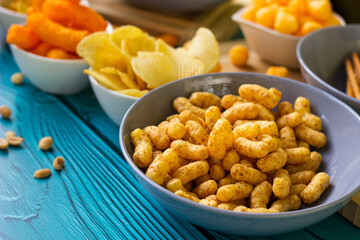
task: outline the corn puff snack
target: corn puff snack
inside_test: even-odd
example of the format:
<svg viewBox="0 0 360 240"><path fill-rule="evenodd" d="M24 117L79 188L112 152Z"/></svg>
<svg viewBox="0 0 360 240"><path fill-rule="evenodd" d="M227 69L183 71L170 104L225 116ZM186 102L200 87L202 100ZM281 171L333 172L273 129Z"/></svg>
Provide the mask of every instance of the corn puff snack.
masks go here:
<svg viewBox="0 0 360 240"><path fill-rule="evenodd" d="M94 10L88 7L82 5L74 4L70 2L61 0L53 0L49 1L45 1L42 7L42 11L45 16L49 19L63 26L67 27L81 30L85 30L91 33L99 31L105 31L107 24L106 20L99 14Z"/></svg>
<svg viewBox="0 0 360 240"><path fill-rule="evenodd" d="M173 100L173 108L179 114L173 114L157 125L134 130L131 136L135 148L134 161L145 173L148 177L161 186L178 195L206 206L232 211L266 214L297 210L305 204L309 204L319 199L329 184L329 175L317 172L322 162L322 155L311 148L323 146L326 141L325 135L320 131L321 119L311 112L309 99L299 97L292 103L284 101L279 104L278 113L264 105L275 107L280 102L281 92L274 88L269 89L253 84L245 84L239 87L239 93L243 92L243 96L227 95L221 99L212 94L195 92L189 98L178 97ZM142 153L146 158L139 153L140 148L144 149Z"/></svg>
<svg viewBox="0 0 360 240"><path fill-rule="evenodd" d="M164 180L165 175L169 173L173 166L177 164L178 160L178 157L174 150L168 148L165 152L157 156L152 163L151 163L146 172L146 176L153 180L155 182L161 185L163 184L165 179Z"/></svg>
<svg viewBox="0 0 360 240"><path fill-rule="evenodd" d="M25 50L30 50L34 48L39 44L41 40L31 28L25 26L21 26L14 24L12 24L9 29L8 32L6 39L7 43L16 45L17 46Z"/></svg>
<svg viewBox="0 0 360 240"><path fill-rule="evenodd" d="M274 88L267 89L259 85L255 84L244 84L240 86L239 91L239 95L243 98L249 101L259 103L270 109L274 108L279 102L281 98L281 92Z"/></svg>
<svg viewBox="0 0 360 240"><path fill-rule="evenodd" d="M134 161L137 166L142 167L147 167L152 161L152 146L150 140L146 135L141 129L135 129L135 130L131 132L131 140L134 146L135 146L135 150L133 156Z"/></svg>
<svg viewBox="0 0 360 240"><path fill-rule="evenodd" d="M263 182L255 186L251 194L250 199L250 207L253 208L267 208L267 203L269 202L271 194L272 194L272 188L271 184L267 181L263 181Z"/></svg>
<svg viewBox="0 0 360 240"><path fill-rule="evenodd" d="M275 174L275 177L273 181L273 185L272 187L274 195L279 198L285 198L289 195L290 191L290 188L292 183L288 173L287 170L283 169L278 169Z"/></svg>
<svg viewBox="0 0 360 240"><path fill-rule="evenodd" d="M43 42L39 44L34 48L29 52L31 52L40 56L44 56L45 57L49 51L53 48L54 48L54 47L47 43L46 43Z"/></svg>
<svg viewBox="0 0 360 240"><path fill-rule="evenodd" d="M77 55L69 53L64 50L60 48L53 48L48 51L47 51L45 56L49 58L58 59L80 59Z"/></svg>
<svg viewBox="0 0 360 240"><path fill-rule="evenodd" d="M40 13L35 13L28 16L27 21L28 26L43 42L47 42L55 47L59 47L67 51L74 53L76 52L76 47L83 38L90 33L86 30L76 30L69 28L67 28L57 23L55 23L48 19L44 14Z"/></svg>

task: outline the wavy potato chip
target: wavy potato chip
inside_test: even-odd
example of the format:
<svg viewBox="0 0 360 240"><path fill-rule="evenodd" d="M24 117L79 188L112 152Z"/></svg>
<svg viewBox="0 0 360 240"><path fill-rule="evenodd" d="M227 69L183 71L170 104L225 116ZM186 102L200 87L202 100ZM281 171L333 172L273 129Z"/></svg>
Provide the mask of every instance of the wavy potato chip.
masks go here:
<svg viewBox="0 0 360 240"><path fill-rule="evenodd" d="M143 35L144 33L140 28L130 25L124 25L126 26L121 26L115 29L111 35L111 39L112 44L120 50L122 45L122 41L126 39L131 39L137 36Z"/></svg>
<svg viewBox="0 0 360 240"><path fill-rule="evenodd" d="M113 67L107 67L100 70L101 73L106 75L106 74L110 75L117 76L120 80L125 86L125 89L128 88L138 89L138 87L135 81L133 79L132 80L128 74L124 73L117 69Z"/></svg>
<svg viewBox="0 0 360 240"><path fill-rule="evenodd" d="M136 97L141 97L145 95L145 94L149 92L148 90L143 90L131 89L128 89L124 90L118 90L117 92L128 95Z"/></svg>
<svg viewBox="0 0 360 240"><path fill-rule="evenodd" d="M137 56L138 52L143 51L151 51L149 52L155 51L155 45L156 39L146 34L143 34L130 39L130 38L122 40L121 51L130 59Z"/></svg>
<svg viewBox="0 0 360 240"><path fill-rule="evenodd" d="M115 75L105 74L99 72L94 70L86 69L85 68L84 73L91 76L96 79L99 83L101 85L111 90L121 90L126 89L126 87L119 78L117 79Z"/></svg>
<svg viewBox="0 0 360 240"><path fill-rule="evenodd" d="M85 59L86 62L91 66L93 70L97 71L105 67L114 67L120 70L120 71L128 73L131 68L130 63L128 59L124 54L111 44L110 39L110 34L105 32L96 32L82 39L82 40L77 46L76 51L79 56Z"/></svg>
<svg viewBox="0 0 360 240"><path fill-rule="evenodd" d="M184 49L176 49L176 57L175 61L176 63L177 75L176 79L178 79L206 73L205 72L205 67L203 63L199 60L194 58Z"/></svg>
<svg viewBox="0 0 360 240"><path fill-rule="evenodd" d="M207 28L202 27L197 30L195 35L191 41L187 49L188 52L197 59L199 59L204 65L206 73L211 71L216 66L219 61L220 52L218 43L213 33Z"/></svg>
<svg viewBox="0 0 360 240"><path fill-rule="evenodd" d="M145 82L146 82L149 88L155 88L167 83L176 79L177 74L175 61L172 58L165 54L160 52L139 52L137 57L136 57L131 60L131 64L136 75Z"/></svg>
<svg viewBox="0 0 360 240"><path fill-rule="evenodd" d="M172 58L175 62L176 68L176 79L178 79L188 77L205 73L204 68L205 70L203 63L199 60L196 59L183 48L177 48L176 50L162 40L160 39L156 41L156 51L161 52L167 55Z"/></svg>

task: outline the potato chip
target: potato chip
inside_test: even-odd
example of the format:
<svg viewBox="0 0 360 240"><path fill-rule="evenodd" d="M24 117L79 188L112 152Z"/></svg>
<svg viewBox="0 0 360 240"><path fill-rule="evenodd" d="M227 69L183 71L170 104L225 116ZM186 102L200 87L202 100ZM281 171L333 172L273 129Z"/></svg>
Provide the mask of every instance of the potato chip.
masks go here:
<svg viewBox="0 0 360 240"><path fill-rule="evenodd" d="M124 90L118 90L117 92L131 96L137 97L141 97L145 95L145 94L149 92L148 90L144 90L132 89L128 89Z"/></svg>
<svg viewBox="0 0 360 240"><path fill-rule="evenodd" d="M219 45L214 35L209 29L203 27L198 29L196 33L188 47L187 51L193 56L197 59L199 59L204 65L205 69L204 69L206 73L210 72L216 65L218 63L220 54Z"/></svg>
<svg viewBox="0 0 360 240"><path fill-rule="evenodd" d="M156 41L156 51L161 52L167 55L172 58L175 62L176 66L176 79L178 79L192 76L205 73L204 69L205 69L203 64L200 60L196 59L183 48L179 48L175 49L173 48L162 40L160 40L160 39Z"/></svg>
<svg viewBox="0 0 360 240"><path fill-rule="evenodd" d="M85 37L77 46L77 53L80 57L84 58L87 63L91 66L93 70L97 71L105 67L114 67L118 69L122 72L128 73L131 68L129 61L125 55L110 43L110 34L105 32L98 32Z"/></svg>
<svg viewBox="0 0 360 240"><path fill-rule="evenodd" d="M111 37L110 39L113 45L117 47L120 51L122 45L122 41L126 39L131 39L137 36L143 35L144 33L140 28L130 25L124 25L126 26L121 26L115 29L111 35Z"/></svg>
<svg viewBox="0 0 360 240"><path fill-rule="evenodd" d="M176 49L176 55L175 61L176 63L177 75L176 79L184 78L188 77L205 73L205 67L203 63L199 60L194 58L184 49Z"/></svg>
<svg viewBox="0 0 360 240"><path fill-rule="evenodd" d="M142 34L134 37L125 39L122 41L121 50L130 60L132 57L136 57L138 52L141 51L155 51L155 45L156 39L146 34Z"/></svg>
<svg viewBox="0 0 360 240"><path fill-rule="evenodd" d="M175 61L172 58L165 54L160 52L139 52L137 57L136 57L131 60L131 64L136 75L145 82L147 83L149 88L155 88L167 83L176 79L177 74Z"/></svg>
<svg viewBox="0 0 360 240"><path fill-rule="evenodd" d="M110 75L117 76L120 80L125 86L125 90L127 88L138 89L138 87L135 81L133 79L132 80L128 74L124 73L117 69L113 67L105 67L107 68L103 68L99 71L103 74L106 75L106 74Z"/></svg>
<svg viewBox="0 0 360 240"><path fill-rule="evenodd" d="M126 89L126 87L122 82L120 78L116 79L116 75L112 75L112 76L109 74L106 75L94 70L86 69L85 68L84 73L91 76L96 79L99 83L101 85L111 90L119 90Z"/></svg>

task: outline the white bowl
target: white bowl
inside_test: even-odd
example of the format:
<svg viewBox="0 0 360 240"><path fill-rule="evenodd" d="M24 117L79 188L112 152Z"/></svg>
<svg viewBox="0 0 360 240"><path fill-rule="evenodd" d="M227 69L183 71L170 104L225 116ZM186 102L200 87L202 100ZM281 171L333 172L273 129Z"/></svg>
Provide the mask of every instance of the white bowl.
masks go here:
<svg viewBox="0 0 360 240"><path fill-rule="evenodd" d="M99 103L102 108L112 121L118 125L120 125L123 117L127 111L132 105L135 102L140 98L119 93L115 91L110 90L104 87L97 82L97 80L90 76L89 77L90 83L92 88Z"/></svg>
<svg viewBox="0 0 360 240"><path fill-rule="evenodd" d="M301 37L282 33L245 19L242 16L245 8L243 8L238 11L232 16L232 20L238 23L240 26L250 47L258 54L261 59L273 64L287 67L293 69L298 69L300 66L296 54L296 48L299 41ZM338 15L334 13L340 22L343 27L345 25L345 21Z"/></svg>
<svg viewBox="0 0 360 240"><path fill-rule="evenodd" d="M0 25L6 34L11 24L20 24L26 21L26 14L16 12L0 6Z"/></svg>
<svg viewBox="0 0 360 240"><path fill-rule="evenodd" d="M17 64L23 74L28 78L31 83L41 90L52 94L63 95L78 93L84 89L89 85L87 76L83 72L83 70L89 67L85 60L62 60L43 57L23 50L12 44L10 44L10 49Z"/></svg>

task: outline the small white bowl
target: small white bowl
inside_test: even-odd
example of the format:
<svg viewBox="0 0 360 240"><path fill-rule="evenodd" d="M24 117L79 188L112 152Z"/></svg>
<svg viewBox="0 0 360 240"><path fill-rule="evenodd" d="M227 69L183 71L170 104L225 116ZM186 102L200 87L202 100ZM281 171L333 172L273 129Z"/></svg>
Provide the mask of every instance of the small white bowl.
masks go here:
<svg viewBox="0 0 360 240"><path fill-rule="evenodd" d="M10 49L17 64L23 74L28 78L31 83L41 90L52 94L61 95L75 94L83 90L89 85L87 76L83 74L83 70L89 67L85 60L80 59L78 60L69 60L53 59L36 55L19 48L11 43L10 45Z"/></svg>
<svg viewBox="0 0 360 240"><path fill-rule="evenodd" d="M298 69L300 66L296 54L296 48L299 41L301 37L282 33L245 19L242 16L245 8L243 8L238 11L232 16L232 20L238 23L240 26L250 47L258 54L261 59L273 64L287 67L293 69ZM340 22L343 27L345 25L345 21L338 15L334 13Z"/></svg>
<svg viewBox="0 0 360 240"><path fill-rule="evenodd" d="M26 21L27 16L26 15L26 14L16 12L0 6L0 25L6 34L11 24L20 24Z"/></svg>
<svg viewBox="0 0 360 240"><path fill-rule="evenodd" d="M102 108L112 121L119 126L124 116L127 111L139 98L119 93L108 89L99 84L96 79L91 76L89 76L90 83L92 88L99 103Z"/></svg>

